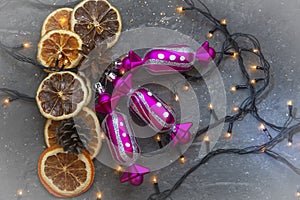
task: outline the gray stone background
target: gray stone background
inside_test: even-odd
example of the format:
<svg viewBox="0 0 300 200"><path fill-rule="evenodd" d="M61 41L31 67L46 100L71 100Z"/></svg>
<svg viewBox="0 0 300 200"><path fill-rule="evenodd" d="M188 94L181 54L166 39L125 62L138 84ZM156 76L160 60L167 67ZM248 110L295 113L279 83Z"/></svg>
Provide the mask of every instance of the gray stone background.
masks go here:
<svg viewBox="0 0 300 200"><path fill-rule="evenodd" d="M229 28L232 32L238 32L251 33L259 38L264 52L272 66L272 89L267 98L259 106L262 116L269 121L282 125L286 117L286 101L292 99L296 107L300 105L299 68L299 39L300 0L203 0L217 18L228 18ZM200 168L184 182L181 188L172 195L172 199L179 200L187 199L194 200L264 199L280 200L285 199L291 200L296 199L295 194L300 187L300 177L285 166L264 155L250 155L246 156L224 155L215 158ZM39 156L45 147L43 139L43 128L45 119L41 116L36 105L20 101L12 103L9 107L0 107L0 199L17 199L17 189L23 189L22 199L55 199L43 187L40 183L37 174L37 164ZM211 27L203 17L193 13L178 15L175 10L178 5L183 5L183 1L177 0L153 0L149 1L127 0L110 0L120 11L123 18L124 30L147 27L164 27L184 33L201 42ZM0 0L0 41L12 46L29 40L34 46L24 52L29 56L34 57L38 40L40 36L40 28L44 19L52 9L42 7L38 8L29 3L34 0ZM96 191L102 191L104 200L121 200L125 199L138 200L146 199L154 191L150 180L152 175L147 175L143 185L139 187L133 187L128 184L120 184L117 176L113 170L95 161L96 177L92 188L86 193L79 197L72 199L95 199ZM45 74L32 66L20 63L0 51L0 81L1 87L9 87L33 95ZM249 116L235 126L233 139L229 141L220 138L216 147L244 147L265 142L266 138L257 128L259 124ZM153 173L158 176L161 190L169 188L181 175L185 171L199 160L198 155L201 144L195 144L185 153L187 161L184 165L176 162L168 167ZM221 70L226 89L243 82L239 71L234 61L227 61ZM283 155L296 166L300 166L300 137L296 136L293 147L287 147L285 141L276 147L276 151ZM202 87L194 83L194 88L199 94L200 107L204 118L209 116L206 106L209 102L209 95L202 92ZM227 95L228 112L247 95L242 93L231 94L228 90ZM213 46L217 46L223 39L217 36L211 42ZM55 2L43 0L44 3L52 4ZM67 1L60 1L56 3L63 3ZM207 122L203 118L203 125Z"/></svg>

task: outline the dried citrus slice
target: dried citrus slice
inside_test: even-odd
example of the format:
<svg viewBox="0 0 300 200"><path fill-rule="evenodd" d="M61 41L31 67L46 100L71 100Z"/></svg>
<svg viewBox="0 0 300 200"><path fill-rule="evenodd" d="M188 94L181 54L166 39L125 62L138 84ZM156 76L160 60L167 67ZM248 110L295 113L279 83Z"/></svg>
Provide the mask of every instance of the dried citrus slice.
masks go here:
<svg viewBox="0 0 300 200"><path fill-rule="evenodd" d="M41 113L44 117L49 118L55 120L61 120L70 118L76 116L84 106L87 98L87 89L83 80L79 76L74 73L70 72L56 72L50 74L43 80L38 89L36 97L37 104L39 108Z"/></svg>
<svg viewBox="0 0 300 200"><path fill-rule="evenodd" d="M121 33L122 27L122 22L121 17L117 9L105 0L84 0L74 8L71 21L72 30L80 36L84 44L82 48L84 53L87 54L95 47L97 43L105 42L107 44L107 48L111 48L118 40Z"/></svg>
<svg viewBox="0 0 300 200"><path fill-rule="evenodd" d="M54 11L48 15L43 24L41 34L42 36L49 32L49 31L56 30L71 30L71 22L70 24L71 18L71 14L73 10L72 8L61 8Z"/></svg>
<svg viewBox="0 0 300 200"><path fill-rule="evenodd" d="M41 39L38 45L37 60L38 58L39 63L47 67L57 67L62 68L63 65L66 69L78 67L77 66L83 57L80 52L82 47L82 41L79 36L71 31L65 30L53 30L44 35Z"/></svg>
<svg viewBox="0 0 300 200"><path fill-rule="evenodd" d="M87 76L81 71L79 71L78 74L84 81L88 92L87 99L85 103L85 106L89 105L89 104L91 101L93 94L91 83L91 82Z"/></svg>
<svg viewBox="0 0 300 200"><path fill-rule="evenodd" d="M85 192L89 189L93 182L95 173L94 166L89 154L84 151L80 154L71 154L64 152L63 148L58 146L54 146L47 149L41 154L40 159L38 165L38 172L41 182L48 191L52 194L57 197L72 197L77 196Z"/></svg>
<svg viewBox="0 0 300 200"><path fill-rule="evenodd" d="M76 125L76 128L81 140L82 140L85 146L85 147L90 154L92 158L95 158L98 154L101 148L102 142L100 125L96 115L92 110L87 107L84 107L79 113L76 117L73 118ZM58 127L60 126L62 121L56 121L49 119L46 122L44 129L44 137L47 147L50 147L58 144L58 140L56 132Z"/></svg>

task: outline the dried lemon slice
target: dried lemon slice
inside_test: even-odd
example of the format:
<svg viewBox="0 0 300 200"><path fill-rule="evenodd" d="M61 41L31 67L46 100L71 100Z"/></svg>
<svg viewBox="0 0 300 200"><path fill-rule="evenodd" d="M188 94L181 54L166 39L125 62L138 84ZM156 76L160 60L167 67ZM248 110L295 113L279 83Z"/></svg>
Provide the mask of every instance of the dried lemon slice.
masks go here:
<svg viewBox="0 0 300 200"><path fill-rule="evenodd" d="M89 189L93 182L95 173L94 166L89 154L84 151L80 154L71 154L64 152L62 148L58 146L54 146L47 149L41 154L40 159L38 165L38 172L41 182L48 191L52 194L57 197L74 197L79 195L83 193Z"/></svg>
<svg viewBox="0 0 300 200"><path fill-rule="evenodd" d="M79 36L71 31L63 30L53 30L44 35L41 39L38 45L37 58L38 62L43 65L47 67L57 67L61 68L64 66L65 69L74 68L78 65L82 58L81 52L82 46L82 41Z"/></svg>
<svg viewBox="0 0 300 200"><path fill-rule="evenodd" d="M77 116L73 118L76 126L77 131L87 150L90 154L92 158L95 158L98 154L101 148L102 142L101 133L102 133L98 119L96 115L92 110L87 107L84 107L79 113ZM50 147L58 144L58 140L56 132L58 127L61 125L62 121L56 121L49 119L46 122L44 129L44 137L47 147Z"/></svg>
<svg viewBox="0 0 300 200"><path fill-rule="evenodd" d="M93 49L95 48L96 44L104 42L107 44L107 48L111 48L118 40L120 36L122 28L122 22L121 17L117 9L105 0L84 0L74 8L71 21L72 30L79 35L82 40L84 44L82 48L84 53L87 54Z"/></svg>
<svg viewBox="0 0 300 200"><path fill-rule="evenodd" d="M41 34L42 36L49 32L53 30L71 30L71 22L70 24L71 18L71 14L73 10L72 8L62 8L58 9L49 14L45 20L42 27Z"/></svg>
<svg viewBox="0 0 300 200"><path fill-rule="evenodd" d="M61 120L70 118L76 116L84 106L87 98L87 89L83 80L79 76L74 73L70 72L56 72L51 74L43 80L38 89L36 97L37 104L39 108L41 113L44 117L49 118L55 120Z"/></svg>

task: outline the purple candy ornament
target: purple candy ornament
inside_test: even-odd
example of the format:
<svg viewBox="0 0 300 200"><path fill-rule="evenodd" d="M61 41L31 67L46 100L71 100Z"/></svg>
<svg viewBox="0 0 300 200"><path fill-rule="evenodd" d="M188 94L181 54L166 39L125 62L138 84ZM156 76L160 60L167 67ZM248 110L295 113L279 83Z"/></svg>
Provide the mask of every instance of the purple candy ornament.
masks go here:
<svg viewBox="0 0 300 200"><path fill-rule="evenodd" d="M127 57L122 60L119 64L118 68L119 70L123 69L127 71L134 70L143 65L143 66L147 68L149 72L156 74L165 74L177 72L185 72L191 70L196 60L199 61L202 66L206 66L216 57L216 53L214 49L209 46L209 42L207 41L202 44L200 48L195 52L189 46L185 45L172 45L161 47L157 47L153 48L145 54L144 59L140 57L132 51L130 51Z"/></svg>

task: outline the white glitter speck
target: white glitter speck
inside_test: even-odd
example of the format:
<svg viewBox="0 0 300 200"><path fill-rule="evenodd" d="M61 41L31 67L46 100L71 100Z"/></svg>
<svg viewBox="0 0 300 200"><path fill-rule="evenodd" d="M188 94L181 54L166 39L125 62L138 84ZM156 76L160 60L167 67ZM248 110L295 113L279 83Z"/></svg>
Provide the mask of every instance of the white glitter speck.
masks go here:
<svg viewBox="0 0 300 200"><path fill-rule="evenodd" d="M150 92L146 93L149 95L147 96L151 96L154 95Z"/></svg>
<svg viewBox="0 0 300 200"><path fill-rule="evenodd" d="M156 107L162 107L162 105L159 101L156 105L158 106Z"/></svg>
<svg viewBox="0 0 300 200"><path fill-rule="evenodd" d="M165 55L163 54L158 54L158 58L160 59L164 59L165 57Z"/></svg>
<svg viewBox="0 0 300 200"><path fill-rule="evenodd" d="M123 122L122 122L120 122L120 126L122 126L123 128L124 124Z"/></svg>
<svg viewBox="0 0 300 200"><path fill-rule="evenodd" d="M181 61L185 61L185 57L183 56L181 56L180 59Z"/></svg>
<svg viewBox="0 0 300 200"><path fill-rule="evenodd" d="M122 133L123 138L124 137L127 137L127 134L126 133Z"/></svg>

